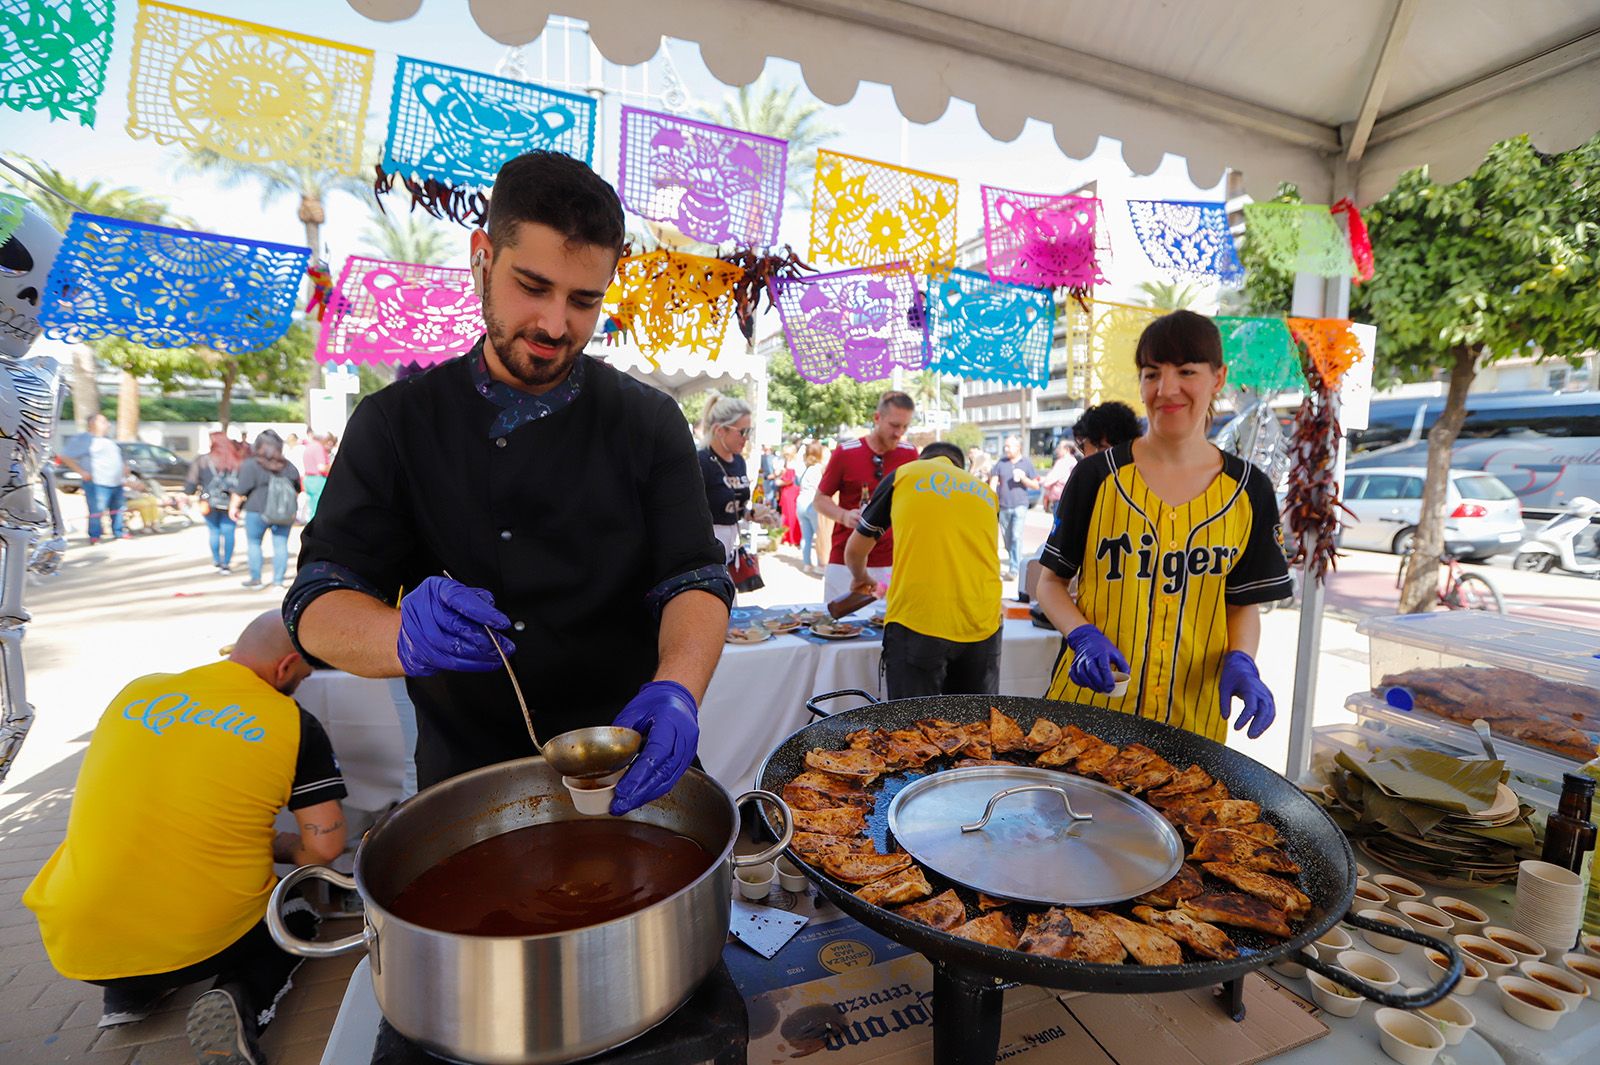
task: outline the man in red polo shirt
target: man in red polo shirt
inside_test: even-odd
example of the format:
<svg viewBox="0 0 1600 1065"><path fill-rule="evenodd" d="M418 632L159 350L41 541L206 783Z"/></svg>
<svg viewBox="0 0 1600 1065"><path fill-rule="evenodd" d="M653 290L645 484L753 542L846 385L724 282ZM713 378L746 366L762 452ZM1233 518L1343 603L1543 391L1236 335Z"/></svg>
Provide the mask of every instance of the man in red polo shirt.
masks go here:
<svg viewBox="0 0 1600 1065"><path fill-rule="evenodd" d="M824 577L824 602L831 602L851 591L852 577L844 562L844 548L872 492L899 466L917 459L917 449L901 442L912 422L915 406L913 400L901 391L884 392L875 411L872 431L858 440L842 442L831 456L818 486L814 504L818 513L834 521L831 549ZM873 548L868 559L868 573L880 583L888 582L893 553L892 532L886 532Z"/></svg>

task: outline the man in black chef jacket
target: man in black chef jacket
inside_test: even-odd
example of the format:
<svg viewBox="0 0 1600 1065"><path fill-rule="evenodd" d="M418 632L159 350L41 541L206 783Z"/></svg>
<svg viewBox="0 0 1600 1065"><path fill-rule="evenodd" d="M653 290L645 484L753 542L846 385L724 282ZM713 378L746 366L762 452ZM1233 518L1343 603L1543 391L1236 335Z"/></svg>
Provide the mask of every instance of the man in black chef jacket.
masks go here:
<svg viewBox="0 0 1600 1065"><path fill-rule="evenodd" d="M467 770L534 753L486 624L512 660L542 742L571 729L615 722L643 732L645 747L617 788L612 813L623 813L666 793L690 764L698 742L697 707L723 647L732 589L707 511L696 453L685 419L672 399L585 355L623 246L624 218L615 190L580 161L552 152L532 152L505 163L494 186L485 229L471 235L470 265L483 301L486 335L469 354L389 386L360 403L351 418L316 516L304 531L297 579L283 602L288 628L306 657L367 677L404 676L419 719L416 760L419 785L427 786Z"/></svg>

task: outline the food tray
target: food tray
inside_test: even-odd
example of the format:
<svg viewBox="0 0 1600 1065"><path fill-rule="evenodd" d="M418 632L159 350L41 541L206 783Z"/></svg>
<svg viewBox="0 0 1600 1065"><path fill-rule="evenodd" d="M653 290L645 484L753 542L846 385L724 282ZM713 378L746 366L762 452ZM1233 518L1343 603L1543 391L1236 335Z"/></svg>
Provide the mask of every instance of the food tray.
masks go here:
<svg viewBox="0 0 1600 1065"><path fill-rule="evenodd" d="M1357 716L1359 732L1391 745L1419 746L1458 756L1483 757L1482 745L1476 733L1470 728L1430 715L1396 710L1371 694L1357 694L1347 699L1346 708ZM1511 775L1508 782L1526 801L1555 808L1562 788L1562 775L1575 769L1572 763L1552 753L1492 735L1495 752L1505 763Z"/></svg>
<svg viewBox="0 0 1600 1065"><path fill-rule="evenodd" d="M1403 710L1409 695L1418 717L1432 717L1467 729L1475 717L1486 718L1495 733L1530 749L1538 748L1568 762L1568 768L1594 757L1600 734L1600 632L1478 612L1445 612L1365 619L1357 630L1371 639L1370 680L1374 696Z"/></svg>
<svg viewBox="0 0 1600 1065"><path fill-rule="evenodd" d="M1415 747L1464 758L1483 758L1482 747L1475 732L1429 716L1397 712L1368 695L1354 695L1348 699L1345 707L1357 716L1357 724L1327 727L1327 746L1346 750L1364 761L1374 751L1396 746ZM1494 738L1495 750L1509 771L1507 783L1520 799L1542 812L1534 818L1538 822L1558 805L1561 788L1561 774L1573 768L1551 754ZM1324 729L1316 729L1320 740Z"/></svg>

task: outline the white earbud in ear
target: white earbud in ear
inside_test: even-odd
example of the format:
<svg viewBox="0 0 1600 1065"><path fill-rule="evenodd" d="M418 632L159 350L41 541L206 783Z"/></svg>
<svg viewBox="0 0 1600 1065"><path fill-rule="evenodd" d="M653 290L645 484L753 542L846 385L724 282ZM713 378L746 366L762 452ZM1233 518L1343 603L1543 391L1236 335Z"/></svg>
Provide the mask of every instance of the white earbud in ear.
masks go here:
<svg viewBox="0 0 1600 1065"><path fill-rule="evenodd" d="M482 300L485 286L484 271L485 253L481 250L474 253L470 261L471 271L476 295Z"/></svg>

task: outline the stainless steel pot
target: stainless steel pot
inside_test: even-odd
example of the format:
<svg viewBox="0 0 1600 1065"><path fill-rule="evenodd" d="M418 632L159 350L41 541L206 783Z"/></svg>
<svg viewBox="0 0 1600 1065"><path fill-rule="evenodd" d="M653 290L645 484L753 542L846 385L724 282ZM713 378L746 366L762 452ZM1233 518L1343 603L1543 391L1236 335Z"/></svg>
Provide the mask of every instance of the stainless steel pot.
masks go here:
<svg viewBox="0 0 1600 1065"><path fill-rule="evenodd" d="M490 766L442 782L400 805L370 830L357 851L353 879L324 866L301 866L282 880L274 890L266 916L272 935L281 948L305 957L326 957L367 949L376 999L386 1019L401 1034L438 1054L484 1065L530 1065L577 1060L626 1043L670 1016L717 965L727 934L731 907L731 868L772 860L789 844L793 818L780 797L754 790L734 801L714 779L692 768L667 796L627 815L627 819L658 825L692 838L714 857L703 875L673 896L611 922L558 933L524 937L471 936L431 930L397 918L384 907L417 875L473 843L530 825L581 818L556 772L537 756ZM296 884L316 877L359 892L365 904L364 931L326 943L299 939L284 925L281 908ZM784 828L780 842L760 853L735 857L731 852L739 829L738 806L750 798L769 802L781 812Z"/></svg>

